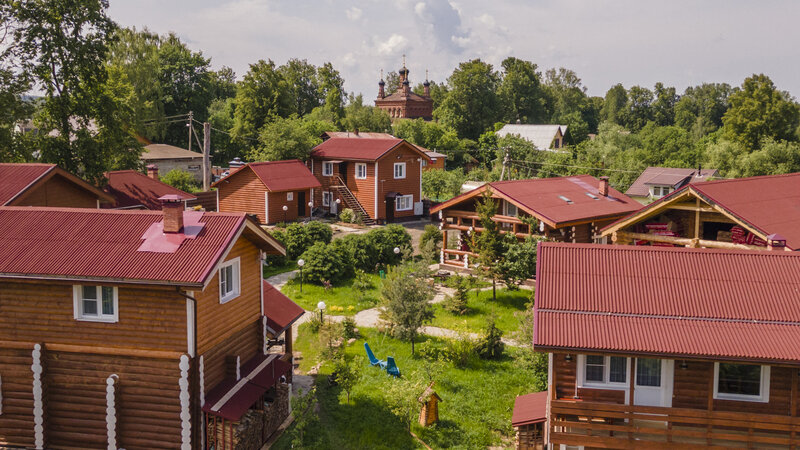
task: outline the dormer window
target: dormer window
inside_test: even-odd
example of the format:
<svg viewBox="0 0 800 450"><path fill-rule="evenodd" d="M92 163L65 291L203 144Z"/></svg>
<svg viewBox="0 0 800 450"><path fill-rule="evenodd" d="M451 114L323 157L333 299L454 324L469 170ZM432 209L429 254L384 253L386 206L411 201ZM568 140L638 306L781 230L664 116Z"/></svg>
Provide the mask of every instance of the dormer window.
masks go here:
<svg viewBox="0 0 800 450"><path fill-rule="evenodd" d="M109 286L89 285L73 285L74 315L75 320L102 322L118 322L118 291L116 287Z"/></svg>
<svg viewBox="0 0 800 450"><path fill-rule="evenodd" d="M650 196L653 198L660 198L667 195L675 189L671 186L664 186L656 185L650 187Z"/></svg>

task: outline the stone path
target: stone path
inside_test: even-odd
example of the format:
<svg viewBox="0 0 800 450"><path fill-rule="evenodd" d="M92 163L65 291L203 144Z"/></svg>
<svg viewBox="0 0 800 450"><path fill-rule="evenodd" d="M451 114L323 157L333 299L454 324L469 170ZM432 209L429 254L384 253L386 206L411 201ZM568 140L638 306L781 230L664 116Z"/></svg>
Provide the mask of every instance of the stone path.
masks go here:
<svg viewBox="0 0 800 450"><path fill-rule="evenodd" d="M264 280L273 286L278 290L281 290L284 285L292 278L298 273L298 270L294 270L292 271L286 272L275 275Z"/></svg>

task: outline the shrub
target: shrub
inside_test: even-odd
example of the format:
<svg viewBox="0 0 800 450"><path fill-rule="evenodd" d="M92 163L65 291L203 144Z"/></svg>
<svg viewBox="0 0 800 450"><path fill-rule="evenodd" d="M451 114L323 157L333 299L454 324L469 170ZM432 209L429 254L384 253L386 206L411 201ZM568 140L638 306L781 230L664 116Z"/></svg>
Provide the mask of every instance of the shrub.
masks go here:
<svg viewBox="0 0 800 450"><path fill-rule="evenodd" d="M379 228L375 228L366 234L370 250L374 250L377 257L376 265L381 265L385 266L397 264L402 259L402 254L394 254L394 248L398 248L402 249L411 248L411 237L403 226L398 224L392 224Z"/></svg>
<svg viewBox="0 0 800 450"><path fill-rule="evenodd" d="M195 179L193 175L188 172L178 169L173 169L166 173L161 179L164 183L181 190L190 193L199 191L199 184Z"/></svg>
<svg viewBox="0 0 800 450"><path fill-rule="evenodd" d="M502 356L504 349L504 344L502 340L503 331L496 327L494 316L490 316L487 321L487 325L484 336L480 340L476 348L478 354L481 358L488 359L496 359Z"/></svg>
<svg viewBox="0 0 800 450"><path fill-rule="evenodd" d="M324 323L319 330L319 340L322 351L320 355L324 360L332 360L338 357L343 351L344 329L342 323L329 321Z"/></svg>
<svg viewBox="0 0 800 450"><path fill-rule="evenodd" d="M457 367L461 368L465 367L473 361L475 357L476 341L468 335L464 334L455 339L448 339L443 354L443 359L452 363Z"/></svg>
<svg viewBox="0 0 800 450"><path fill-rule="evenodd" d="M285 233L284 244L286 248L286 256L290 259L296 259L308 249L313 243L307 230L301 223L293 223L286 228Z"/></svg>
<svg viewBox="0 0 800 450"><path fill-rule="evenodd" d="M321 241L327 244L331 242L332 237L333 233L331 228L329 224L318 221L311 221L306 224L305 228L308 234L312 244L316 242Z"/></svg>
<svg viewBox="0 0 800 450"><path fill-rule="evenodd" d="M374 272L379 259L377 253L377 249L373 247L374 242L369 238L368 234L350 234L336 240L333 243L339 251L349 259L355 269L370 273Z"/></svg>
<svg viewBox="0 0 800 450"><path fill-rule="evenodd" d="M319 332L323 324L319 311L315 309L311 314L309 321L308 321L311 332L315 334Z"/></svg>
<svg viewBox="0 0 800 450"><path fill-rule="evenodd" d="M434 225L430 224L425 226L423 233L420 238L419 243L420 252L424 260L430 262L436 262L439 258L439 252L442 240L442 232Z"/></svg>
<svg viewBox="0 0 800 450"><path fill-rule="evenodd" d="M350 208L345 208L340 212L339 216L339 220L344 223L354 223L356 215L354 211Z"/></svg>
<svg viewBox="0 0 800 450"><path fill-rule="evenodd" d="M301 258L305 260L305 265L303 269L303 276L306 281L321 284L325 281L335 282L341 280L346 271L341 257L339 253L335 251L332 245L321 242L317 242L302 254Z"/></svg>
<svg viewBox="0 0 800 450"><path fill-rule="evenodd" d="M282 266L286 264L288 259L287 256L278 254L276 255L267 255L266 264L269 266ZM285 246L286 235L283 231L274 229L268 233L276 240Z"/></svg>
<svg viewBox="0 0 800 450"><path fill-rule="evenodd" d="M454 280L450 282L455 291L455 292L452 296L448 296L442 305L444 309L454 314L464 315L468 310L468 293L471 286L471 282L468 278L461 276L454 276L449 278Z"/></svg>
<svg viewBox="0 0 800 450"><path fill-rule="evenodd" d="M341 276L343 280L351 277L355 274L355 264L353 254L354 249L349 245L349 241L345 239L349 236L345 236L332 242L329 246L330 249L337 254L341 262L342 275Z"/></svg>
<svg viewBox="0 0 800 450"><path fill-rule="evenodd" d="M343 330L343 335L345 339L357 338L358 334L356 324L354 318L351 316L349 316L344 318L342 322Z"/></svg>

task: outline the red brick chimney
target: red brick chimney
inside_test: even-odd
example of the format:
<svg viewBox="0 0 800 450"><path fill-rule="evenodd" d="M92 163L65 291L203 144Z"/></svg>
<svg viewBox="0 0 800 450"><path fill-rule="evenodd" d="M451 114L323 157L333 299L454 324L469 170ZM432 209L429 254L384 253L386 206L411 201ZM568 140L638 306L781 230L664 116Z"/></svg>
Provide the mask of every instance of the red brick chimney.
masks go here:
<svg viewBox="0 0 800 450"><path fill-rule="evenodd" d="M599 186L598 188L600 195L605 197L608 196L609 190L609 178L606 176L602 176L599 180Z"/></svg>
<svg viewBox="0 0 800 450"><path fill-rule="evenodd" d="M183 220L184 204L182 199L177 195L171 194L169 195L165 195L159 198L162 204L163 220L163 229L164 233L179 233L183 231Z"/></svg>
<svg viewBox="0 0 800 450"><path fill-rule="evenodd" d="M353 134L356 136L359 136L359 130L358 128L354 128Z"/></svg>
<svg viewBox="0 0 800 450"><path fill-rule="evenodd" d="M781 251L785 250L786 244L786 239L782 235L776 234L771 234L767 236L767 246L768 250L776 250Z"/></svg>
<svg viewBox="0 0 800 450"><path fill-rule="evenodd" d="M147 174L148 177L157 180L159 180L159 173L158 166L154 164L151 164L146 166Z"/></svg>

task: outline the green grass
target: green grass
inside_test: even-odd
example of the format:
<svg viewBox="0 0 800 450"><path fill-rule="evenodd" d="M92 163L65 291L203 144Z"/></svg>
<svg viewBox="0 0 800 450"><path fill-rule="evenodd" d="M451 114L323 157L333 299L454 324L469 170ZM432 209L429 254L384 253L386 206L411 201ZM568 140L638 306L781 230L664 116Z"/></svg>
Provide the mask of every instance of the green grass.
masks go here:
<svg viewBox="0 0 800 450"><path fill-rule="evenodd" d="M373 288L361 293L352 288L354 279L344 281L332 287L328 290L321 286L307 282L303 283L303 294L300 293L300 284L298 279L292 279L282 288L282 292L303 308L310 311L315 310L319 301L324 301L326 305L326 313L333 315L353 315L359 311L376 307L380 298L380 285L381 281L379 275L369 274L369 278L373 283ZM343 310L335 310L334 306L343 308Z"/></svg>
<svg viewBox="0 0 800 450"><path fill-rule="evenodd" d="M280 265L270 265L263 268L263 275L265 279L276 275L298 269L296 262L297 261L291 260L286 262L286 264Z"/></svg>
<svg viewBox="0 0 800 450"><path fill-rule="evenodd" d="M414 423L413 431L431 447L469 449L498 445L509 447L513 445L513 431L511 425L511 415L515 396L535 391L540 379L533 371L517 363L514 359L522 349L508 349L505 358L495 361L475 360L463 370L446 362L436 379L435 391L444 399L439 405L440 422L425 429ZM317 378L319 407L318 422L310 426L306 434L308 440L302 448L323 449L415 449L423 447L409 435L401 421L393 415L386 405L387 388L397 381L378 368L369 366L364 353L363 338L346 349L347 353L357 355L363 376L353 391L350 404L346 404L346 394L337 387L330 386L326 377L332 371L329 363L323 365ZM402 372L407 376L425 369L425 360L411 357L410 344L389 337L373 329L360 329L378 357L393 356ZM302 353L301 369L305 371L317 363L321 347L317 335L311 334L307 324L301 326L295 348ZM291 447L291 427L272 448L285 450ZM442 344L441 340L427 337L422 340L430 340Z"/></svg>
<svg viewBox="0 0 800 450"><path fill-rule="evenodd" d="M507 337L519 328L519 320L513 313L526 310L526 303L530 302L532 291L524 289L513 291L505 289L497 289L497 300L493 302L491 290L485 291L480 291L476 298L475 291L468 293L468 303L469 311L463 315L454 314L444 309L441 303L435 304L435 317L430 325L460 331L480 333L485 329L487 319L493 312L496 317L496 326L503 331Z"/></svg>

